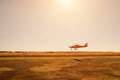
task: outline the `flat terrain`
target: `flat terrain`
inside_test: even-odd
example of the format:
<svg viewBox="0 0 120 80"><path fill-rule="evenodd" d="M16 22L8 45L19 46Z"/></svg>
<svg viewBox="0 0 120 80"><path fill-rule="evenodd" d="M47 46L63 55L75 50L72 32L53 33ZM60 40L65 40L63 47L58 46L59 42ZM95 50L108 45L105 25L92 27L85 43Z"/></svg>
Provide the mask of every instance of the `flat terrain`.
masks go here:
<svg viewBox="0 0 120 80"><path fill-rule="evenodd" d="M5 57L1 56L0 59L0 80L120 80L120 56L118 55L106 55L104 56L101 52L102 56L100 56L100 52L98 56L96 55L91 54L91 56L83 55L85 56L80 56L81 54L79 53L77 53L77 55L79 54L79 56L61 56L62 57L57 56L53 56L53 55L50 57L44 56L40 57L42 55L39 55L39 57L32 57L33 56L26 57L28 56L23 57L23 56L19 57L13 56L15 57L8 56L10 57ZM75 55L74 53L73 55Z"/></svg>

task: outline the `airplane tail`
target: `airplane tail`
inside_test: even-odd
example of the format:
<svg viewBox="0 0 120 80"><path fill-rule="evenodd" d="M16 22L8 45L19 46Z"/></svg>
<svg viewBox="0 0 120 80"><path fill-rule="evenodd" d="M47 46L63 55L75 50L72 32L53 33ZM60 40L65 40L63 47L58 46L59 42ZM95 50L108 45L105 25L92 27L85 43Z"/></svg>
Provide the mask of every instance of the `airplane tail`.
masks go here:
<svg viewBox="0 0 120 80"><path fill-rule="evenodd" d="M88 47L88 43L87 44L86 42L85 47Z"/></svg>

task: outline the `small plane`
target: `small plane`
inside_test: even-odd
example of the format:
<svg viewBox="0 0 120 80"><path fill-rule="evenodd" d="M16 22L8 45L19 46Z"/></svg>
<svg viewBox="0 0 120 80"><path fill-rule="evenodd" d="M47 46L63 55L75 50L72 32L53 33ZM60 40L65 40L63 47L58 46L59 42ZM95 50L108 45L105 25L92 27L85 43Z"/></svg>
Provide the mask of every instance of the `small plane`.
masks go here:
<svg viewBox="0 0 120 80"><path fill-rule="evenodd" d="M82 45L76 44L68 47L72 50L72 49L77 50L79 48L81 48L88 47L88 43L84 44L86 45Z"/></svg>

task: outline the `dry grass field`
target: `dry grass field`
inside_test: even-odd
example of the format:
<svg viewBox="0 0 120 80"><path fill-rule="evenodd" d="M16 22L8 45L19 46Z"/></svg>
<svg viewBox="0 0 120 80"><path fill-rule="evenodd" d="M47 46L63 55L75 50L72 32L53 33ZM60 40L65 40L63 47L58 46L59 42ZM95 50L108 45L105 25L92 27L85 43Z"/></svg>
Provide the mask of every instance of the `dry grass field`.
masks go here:
<svg viewBox="0 0 120 80"><path fill-rule="evenodd" d="M46 52L46 55L44 51L44 53L0 53L0 80L120 80L120 53L106 52L102 53L98 52L93 53L91 52Z"/></svg>
<svg viewBox="0 0 120 80"><path fill-rule="evenodd" d="M19 51L15 52L0 52L0 57L81 57L84 56L82 57L86 56L84 57L89 56L120 56L120 52L22 52Z"/></svg>

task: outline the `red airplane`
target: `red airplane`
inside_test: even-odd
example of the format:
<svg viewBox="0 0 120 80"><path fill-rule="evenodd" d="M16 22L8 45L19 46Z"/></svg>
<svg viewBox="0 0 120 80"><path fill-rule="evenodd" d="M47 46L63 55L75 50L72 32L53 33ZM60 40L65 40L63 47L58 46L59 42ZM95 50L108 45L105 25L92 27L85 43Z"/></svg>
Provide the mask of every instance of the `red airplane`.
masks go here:
<svg viewBox="0 0 120 80"><path fill-rule="evenodd" d="M88 47L88 43L84 44L86 45L78 45L80 44L73 45L68 47L71 48L72 51L72 49L77 50L79 48L81 48Z"/></svg>

